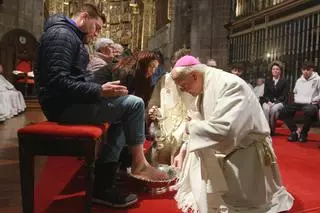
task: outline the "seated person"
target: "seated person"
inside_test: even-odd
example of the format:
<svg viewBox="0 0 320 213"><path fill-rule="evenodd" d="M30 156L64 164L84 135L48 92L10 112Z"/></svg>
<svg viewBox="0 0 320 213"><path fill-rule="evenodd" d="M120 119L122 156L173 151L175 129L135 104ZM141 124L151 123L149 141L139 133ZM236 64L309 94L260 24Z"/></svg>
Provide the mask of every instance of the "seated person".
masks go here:
<svg viewBox="0 0 320 213"><path fill-rule="evenodd" d="M0 116L0 121L3 121L16 115L21 112L25 110L26 106L25 101L21 92L15 89L15 87L7 80L5 78L2 74L3 72L3 67L0 63Z"/></svg>
<svg viewBox="0 0 320 213"><path fill-rule="evenodd" d="M240 64L233 64L231 68L231 73L235 75L241 77L239 78L243 78L243 75L245 71L245 69L244 65L239 63ZM253 87L248 81L247 83L252 90L253 88Z"/></svg>
<svg viewBox="0 0 320 213"><path fill-rule="evenodd" d="M113 56L113 50L111 46L114 42L111 39L107 38L98 38L94 45L95 49L95 53L94 55L90 57L90 60L87 69L92 72L94 72L98 70L102 67L112 62Z"/></svg>
<svg viewBox="0 0 320 213"><path fill-rule="evenodd" d="M122 56L126 55L126 56L130 55L131 51L128 49L126 49L126 52L123 46L121 44L117 43L113 43L112 45L111 43L112 51L113 49L112 53L114 57L113 60L113 62L115 62L119 61Z"/></svg>
<svg viewBox="0 0 320 213"><path fill-rule="evenodd" d="M320 93L320 78L317 72L314 71L316 66L311 62L306 62L302 67L302 76L297 80L293 91L294 95L294 102L285 106L281 115L282 119L288 127L290 129L291 133L288 138L288 141L292 142L297 141L302 142L306 142L308 137L308 133L311 125L316 119L318 114L319 109ZM294 118L295 113L301 110L304 112L303 127L299 136L297 133L297 127Z"/></svg>
<svg viewBox="0 0 320 213"><path fill-rule="evenodd" d="M264 78L258 78L256 81L256 85L253 90L257 98L260 99L260 97L262 97L264 93L265 83L265 82Z"/></svg>
<svg viewBox="0 0 320 213"><path fill-rule="evenodd" d="M211 58L209 60L208 58L206 65L212 67L217 67L217 63L216 60L215 60Z"/></svg>
<svg viewBox="0 0 320 213"><path fill-rule="evenodd" d="M115 81L120 80L120 84L125 86L128 88L129 94L133 94L143 99L146 105L150 99L153 89L152 81L152 77L156 70L159 64L159 58L157 53L149 51L142 51L130 56L121 57L116 63L110 64L100 68L99 70L93 73L91 81L99 84L103 84L110 81Z"/></svg>
<svg viewBox="0 0 320 213"><path fill-rule="evenodd" d="M271 64L272 79L267 79L265 83L265 86L263 98L261 99L263 103L262 105L266 118L268 121L271 131L271 135L275 135L276 121L279 116L280 111L283 109L285 104L286 104L289 91L289 84L286 79L281 78L281 72L283 68L283 66L281 62L280 61L276 61Z"/></svg>
<svg viewBox="0 0 320 213"><path fill-rule="evenodd" d="M158 170L150 165L144 156L143 144L145 140L145 110L143 101L141 98L128 94L127 88L117 82L108 82L101 85L94 82L89 81L90 72L86 69L89 61L88 53L84 45L93 41L103 26L102 16L94 5L90 4L84 4L76 8L71 19L60 14L49 17L46 22L44 32L39 41L37 53L37 68L35 72L36 86L40 105L46 117L50 121L66 124L99 124L107 122L112 125L121 124L123 129L126 140L125 141L130 148L132 155L131 173L135 175L140 176L146 179L157 180L162 180L168 178L167 174ZM118 162L117 153L123 145L121 144L112 144L104 140L98 158L95 163L95 176L93 188L93 202L114 207L126 207L137 202L137 196L133 194L122 191L115 187L114 182Z"/></svg>
<svg viewBox="0 0 320 213"><path fill-rule="evenodd" d="M166 74L167 72L166 68L165 67L165 62L164 57L160 50L156 50L152 51L154 52L158 55L159 61L159 65L156 70L154 74L152 76L152 86L155 86L162 76Z"/></svg>

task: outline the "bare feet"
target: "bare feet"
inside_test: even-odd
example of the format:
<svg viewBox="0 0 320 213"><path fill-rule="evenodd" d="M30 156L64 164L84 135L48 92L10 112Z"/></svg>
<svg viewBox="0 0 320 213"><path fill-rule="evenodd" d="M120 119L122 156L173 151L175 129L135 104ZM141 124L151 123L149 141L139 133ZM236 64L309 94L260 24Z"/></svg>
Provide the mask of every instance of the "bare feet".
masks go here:
<svg viewBox="0 0 320 213"><path fill-rule="evenodd" d="M140 168L132 169L132 174L136 176L138 176L142 178L155 181L164 180L168 179L169 178L167 173L159 170L153 167L149 164L145 165Z"/></svg>

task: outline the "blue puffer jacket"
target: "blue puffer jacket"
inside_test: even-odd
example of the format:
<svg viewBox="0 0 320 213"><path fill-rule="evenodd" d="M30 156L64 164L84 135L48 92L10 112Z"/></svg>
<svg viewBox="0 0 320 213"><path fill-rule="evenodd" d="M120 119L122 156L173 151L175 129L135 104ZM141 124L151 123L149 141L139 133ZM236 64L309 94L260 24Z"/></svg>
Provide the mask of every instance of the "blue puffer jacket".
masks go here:
<svg viewBox="0 0 320 213"><path fill-rule="evenodd" d="M59 116L70 104L81 103L93 103L98 102L101 97L101 85L88 81L90 73L86 69L89 59L88 53L84 45L83 40L85 34L80 31L71 21L62 15L54 15L48 19L45 25L45 31L40 40L37 52L37 65L35 69L35 77L38 96L40 104L48 120L55 121Z"/></svg>

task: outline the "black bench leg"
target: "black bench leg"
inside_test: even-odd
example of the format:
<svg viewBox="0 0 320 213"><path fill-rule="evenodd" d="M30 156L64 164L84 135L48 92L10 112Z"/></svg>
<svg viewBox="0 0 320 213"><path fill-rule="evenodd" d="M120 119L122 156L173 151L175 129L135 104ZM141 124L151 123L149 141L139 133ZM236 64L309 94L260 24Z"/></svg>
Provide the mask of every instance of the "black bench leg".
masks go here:
<svg viewBox="0 0 320 213"><path fill-rule="evenodd" d="M86 177L85 186L86 193L85 196L85 213L91 213L92 203L93 186L94 176L93 172L94 170L94 153L93 153L89 155L91 156L87 156L85 162Z"/></svg>
<svg viewBox="0 0 320 213"><path fill-rule="evenodd" d="M19 147L20 163L20 173L21 189L22 201L23 213L34 213L34 157L31 152L28 151L28 148L23 146L23 143L20 143Z"/></svg>

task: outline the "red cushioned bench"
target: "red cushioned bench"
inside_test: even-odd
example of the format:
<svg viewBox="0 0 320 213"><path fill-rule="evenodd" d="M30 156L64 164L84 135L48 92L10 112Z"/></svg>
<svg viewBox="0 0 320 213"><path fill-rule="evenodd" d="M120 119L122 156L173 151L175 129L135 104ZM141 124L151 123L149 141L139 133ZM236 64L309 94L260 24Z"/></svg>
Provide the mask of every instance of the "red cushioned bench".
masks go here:
<svg viewBox="0 0 320 213"><path fill-rule="evenodd" d="M85 188L86 192L84 208L84 212L87 213L91 212L92 200L93 167L97 149L97 142L99 142L104 132L109 128L109 124L105 124L97 126L89 125L63 125L53 122L41 122L43 123L34 124L27 126L18 130L19 145L20 165L21 188L23 213L34 213L34 156L67 156L82 157L85 159L86 175L86 179Z"/></svg>

